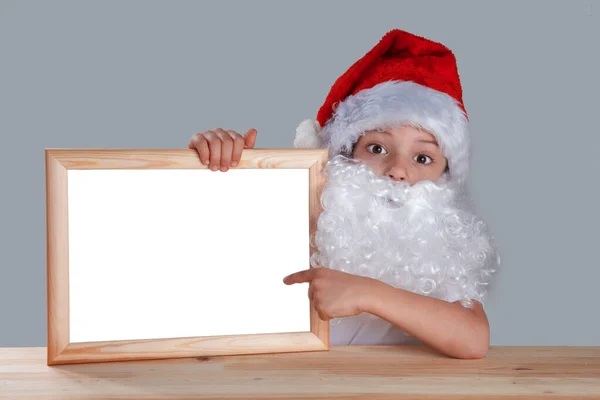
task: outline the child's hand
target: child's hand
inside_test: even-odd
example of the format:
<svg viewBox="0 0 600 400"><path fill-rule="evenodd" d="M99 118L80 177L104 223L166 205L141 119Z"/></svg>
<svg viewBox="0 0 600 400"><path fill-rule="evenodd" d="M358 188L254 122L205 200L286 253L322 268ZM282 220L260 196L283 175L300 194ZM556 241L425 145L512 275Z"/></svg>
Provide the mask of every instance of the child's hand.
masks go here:
<svg viewBox="0 0 600 400"><path fill-rule="evenodd" d="M231 166L237 166L241 158L242 150L246 148L253 148L255 144L257 133L256 129L249 129L243 137L238 133L232 130L225 130L218 128L216 129L194 134L191 138L187 148L198 150L201 161L204 165L210 164L209 168L215 172L220 168L222 172L226 172Z"/></svg>
<svg viewBox="0 0 600 400"><path fill-rule="evenodd" d="M369 310L371 302L376 295L379 281L372 279L322 267L297 272L284 278L284 283L288 285L305 282L309 282L309 297L313 303L321 319L326 321L332 319L353 316Z"/></svg>

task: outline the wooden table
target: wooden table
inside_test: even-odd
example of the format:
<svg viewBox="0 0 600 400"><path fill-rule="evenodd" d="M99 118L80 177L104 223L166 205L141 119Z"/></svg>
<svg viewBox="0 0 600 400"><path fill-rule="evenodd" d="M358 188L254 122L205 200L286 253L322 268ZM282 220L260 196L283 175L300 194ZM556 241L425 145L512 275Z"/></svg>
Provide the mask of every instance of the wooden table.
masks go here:
<svg viewBox="0 0 600 400"><path fill-rule="evenodd" d="M267 399L476 399L600 399L600 347L492 347L484 360L463 360L448 358L424 346L333 347L329 352L318 352L136 361L46 366L46 348L0 348L0 399L78 399L219 399L226 398Z"/></svg>

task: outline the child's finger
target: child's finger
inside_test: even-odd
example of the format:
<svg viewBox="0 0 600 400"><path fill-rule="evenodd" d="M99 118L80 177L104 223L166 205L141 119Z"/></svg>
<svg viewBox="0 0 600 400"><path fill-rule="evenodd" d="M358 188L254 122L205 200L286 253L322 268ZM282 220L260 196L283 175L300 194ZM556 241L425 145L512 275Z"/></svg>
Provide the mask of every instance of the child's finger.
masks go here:
<svg viewBox="0 0 600 400"><path fill-rule="evenodd" d="M253 128L252 128L245 133L243 139L244 137L245 146L248 148L254 148L256 140L257 134L257 130Z"/></svg>
<svg viewBox="0 0 600 400"><path fill-rule="evenodd" d="M204 136L200 135L190 141L189 148L194 149L198 152L201 162L205 165L208 165L209 161L210 153L208 142Z"/></svg>
<svg viewBox="0 0 600 400"><path fill-rule="evenodd" d="M235 132L236 131L227 131L231 136L234 142L233 147L233 152L231 162L232 167L239 165L244 147L244 141L243 137Z"/></svg>
<svg viewBox="0 0 600 400"><path fill-rule="evenodd" d="M221 156L221 140L215 133L207 139L209 143L210 151L210 168L212 171L216 171L220 168Z"/></svg>
<svg viewBox="0 0 600 400"><path fill-rule="evenodd" d="M284 283L288 285L299 283L311 282L314 277L314 273L315 269L308 269L310 270L306 270L294 273L285 277L284 279Z"/></svg>
<svg viewBox="0 0 600 400"><path fill-rule="evenodd" d="M321 307L317 306L316 308L320 319L323 321L328 321L332 319L328 313Z"/></svg>
<svg viewBox="0 0 600 400"><path fill-rule="evenodd" d="M308 296L310 300L310 301L314 301L315 288L315 284L314 286L311 282L311 284L309 284Z"/></svg>
<svg viewBox="0 0 600 400"><path fill-rule="evenodd" d="M217 131L217 134L221 140L221 149L220 168L223 173L228 170L230 166L232 154L233 146L233 140L228 133L223 130L219 128Z"/></svg>

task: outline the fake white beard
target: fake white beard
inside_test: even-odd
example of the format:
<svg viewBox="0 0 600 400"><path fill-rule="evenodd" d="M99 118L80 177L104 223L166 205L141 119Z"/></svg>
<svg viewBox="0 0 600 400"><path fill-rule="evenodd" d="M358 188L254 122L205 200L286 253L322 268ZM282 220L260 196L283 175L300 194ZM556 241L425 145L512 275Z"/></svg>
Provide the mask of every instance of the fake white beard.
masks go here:
<svg viewBox="0 0 600 400"><path fill-rule="evenodd" d="M484 222L471 211L470 200L461 188L443 178L437 183L430 181L421 181L411 186L407 183L394 181L390 178L377 176L369 166L360 161L337 154L324 168L328 178L321 196L323 210L318 219L318 228L313 242L318 249L310 260L313 267L325 267L379 280L397 288L449 301L460 300L464 307L473 307L472 299L483 303L491 277L500 261L496 248Z"/></svg>

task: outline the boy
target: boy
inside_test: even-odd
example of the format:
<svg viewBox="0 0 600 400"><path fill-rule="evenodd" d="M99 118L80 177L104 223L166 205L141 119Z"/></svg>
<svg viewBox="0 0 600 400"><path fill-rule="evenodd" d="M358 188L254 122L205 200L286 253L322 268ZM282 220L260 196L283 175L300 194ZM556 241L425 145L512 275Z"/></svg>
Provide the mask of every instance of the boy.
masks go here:
<svg viewBox="0 0 600 400"><path fill-rule="evenodd" d="M462 92L454 54L442 44L396 29L387 33L379 43L335 82L317 116L317 121L305 120L297 128L294 148L328 147L329 161L326 167L328 178L321 197L324 209L319 218L315 243L318 249L311 260L312 268L283 278L286 285L309 282L309 295L323 320L331 320L331 345L423 343L447 355L458 358L483 358L488 351L490 327L483 306L488 284L499 262L493 239L482 220L473 213L466 187L470 148L468 120L462 101ZM219 130L194 135L188 147L198 149L201 160L225 171L232 161L239 161L242 148L254 147L256 132L250 129L243 138L235 132Z"/></svg>

